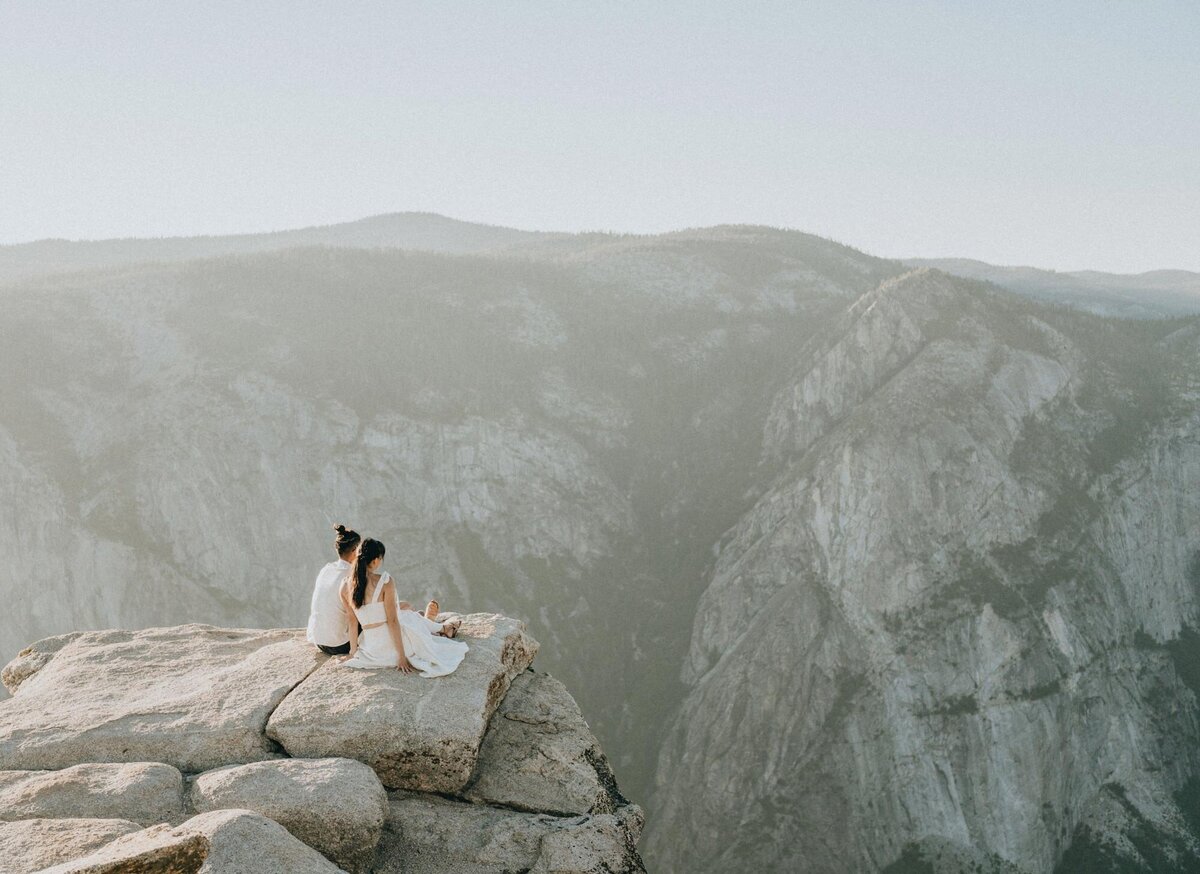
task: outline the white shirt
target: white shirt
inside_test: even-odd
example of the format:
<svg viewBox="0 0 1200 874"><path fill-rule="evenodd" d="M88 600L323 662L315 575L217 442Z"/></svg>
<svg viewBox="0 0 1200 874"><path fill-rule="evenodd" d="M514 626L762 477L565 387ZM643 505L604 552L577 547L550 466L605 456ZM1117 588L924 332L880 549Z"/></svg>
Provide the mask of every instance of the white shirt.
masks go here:
<svg viewBox="0 0 1200 874"><path fill-rule="evenodd" d="M350 638L348 619L340 594L340 586L352 567L349 563L339 558L323 567L316 578L307 630L307 640L315 645L336 647L348 642Z"/></svg>

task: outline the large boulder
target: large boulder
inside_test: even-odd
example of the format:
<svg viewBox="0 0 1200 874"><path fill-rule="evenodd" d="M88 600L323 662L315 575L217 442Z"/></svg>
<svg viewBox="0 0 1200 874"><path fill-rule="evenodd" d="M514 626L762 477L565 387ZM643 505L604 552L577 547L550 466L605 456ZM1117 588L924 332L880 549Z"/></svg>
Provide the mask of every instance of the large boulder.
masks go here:
<svg viewBox="0 0 1200 874"><path fill-rule="evenodd" d="M284 826L292 835L315 849L342 868L354 874L368 870L381 836L387 811L387 794L373 771L365 765L349 759L288 759L228 767L204 773L195 778L191 791L191 804L197 812L228 808L243 808L262 814Z"/></svg>
<svg viewBox="0 0 1200 874"><path fill-rule="evenodd" d="M117 819L70 818L49 818L0 823L0 874L29 874L88 854L108 844L116 838L140 830L141 826L133 822Z"/></svg>
<svg viewBox="0 0 1200 874"><path fill-rule="evenodd" d="M57 769L83 762L162 761L191 772L278 756L263 732L268 717L284 696L325 659L294 630L241 630L189 625L133 631L83 632L54 652L46 663L18 684L17 693L0 707L0 769Z"/></svg>
<svg viewBox="0 0 1200 874"><path fill-rule="evenodd" d="M390 793L389 815L374 874L503 874L517 870L533 874L646 874L636 846L643 822L641 809L633 805L622 806L612 813L566 817L533 814L403 792Z"/></svg>
<svg viewBox="0 0 1200 874"><path fill-rule="evenodd" d="M463 617L459 635L471 647L457 670L448 676L428 679L390 669L356 669L333 659L305 679L272 714L266 732L292 756L309 758L344 757L356 759L372 767L387 787L453 794L462 790L475 770L479 749L490 718L507 691L513 677L530 665L539 645L526 633L524 622L494 614L473 614Z"/></svg>
<svg viewBox="0 0 1200 874"><path fill-rule="evenodd" d="M164 822L177 822L184 818L183 779L177 768L159 763L108 764L102 763L86 763L54 771L0 771L0 820L77 817L123 819L146 826Z"/></svg>
<svg viewBox="0 0 1200 874"><path fill-rule="evenodd" d="M515 678L508 693L492 719L480 750L477 771L463 796L470 800L530 811L564 815L611 812L626 801L619 793L612 770L572 696L560 682L549 675L527 671Z"/></svg>
<svg viewBox="0 0 1200 874"><path fill-rule="evenodd" d="M91 854L45 869L42 874L209 874L338 874L340 869L271 820L247 810L221 810L198 815L175 827L159 825L120 837Z"/></svg>

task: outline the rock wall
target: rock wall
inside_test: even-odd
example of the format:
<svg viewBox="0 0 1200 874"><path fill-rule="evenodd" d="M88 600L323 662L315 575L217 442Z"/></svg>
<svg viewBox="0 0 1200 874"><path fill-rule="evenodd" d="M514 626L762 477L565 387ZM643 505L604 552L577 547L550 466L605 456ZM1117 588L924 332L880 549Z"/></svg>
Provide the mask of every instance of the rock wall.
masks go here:
<svg viewBox="0 0 1200 874"><path fill-rule="evenodd" d="M1116 790L1156 839L1180 846L1179 871L1200 861L1195 835L1182 843L1179 795L1200 766L1194 674L1185 629L1200 613L1200 417L1185 405L1128 426L1092 405L1101 363L1036 319L998 321L986 293L973 302L944 277L919 272L867 295L848 310L846 326L778 398L767 424L764 454L781 464L774 483L723 541L711 581L701 602L683 675L691 690L664 744L648 852L665 870L873 870L921 856L955 860L939 870L973 870L974 863L1036 873L1054 870L1086 821L1095 841L1130 844L1120 825L1100 826L1092 811Z"/></svg>

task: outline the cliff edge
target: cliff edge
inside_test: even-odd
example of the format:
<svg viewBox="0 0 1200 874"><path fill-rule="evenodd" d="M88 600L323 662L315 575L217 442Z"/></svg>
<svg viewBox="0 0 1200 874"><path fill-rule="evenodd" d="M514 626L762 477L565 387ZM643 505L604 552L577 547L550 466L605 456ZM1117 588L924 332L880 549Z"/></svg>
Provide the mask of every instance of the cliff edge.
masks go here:
<svg viewBox="0 0 1200 874"><path fill-rule="evenodd" d="M517 620L497 615L464 615L460 635L472 648L454 675L430 680L393 671L354 670L313 650L299 630L226 629L203 625L66 634L33 643L3 669L3 682L14 697L0 703L0 872L7 874L87 872L349 872L353 874L423 874L520 871L562 874L645 871L637 851L643 812L621 796L609 765L570 694L559 681L530 667L539 646Z"/></svg>

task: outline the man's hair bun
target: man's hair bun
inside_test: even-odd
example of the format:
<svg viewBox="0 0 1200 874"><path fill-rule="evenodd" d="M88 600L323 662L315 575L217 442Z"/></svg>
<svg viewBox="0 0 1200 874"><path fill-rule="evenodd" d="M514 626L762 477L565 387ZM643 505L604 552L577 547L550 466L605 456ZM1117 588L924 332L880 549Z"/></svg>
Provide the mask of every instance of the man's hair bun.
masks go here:
<svg viewBox="0 0 1200 874"><path fill-rule="evenodd" d="M335 544L336 549L340 555L359 543L361 539L360 535L355 531L347 528L343 525L339 524L333 527L336 533Z"/></svg>

